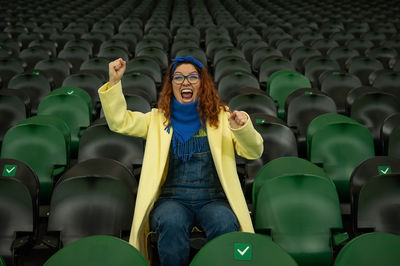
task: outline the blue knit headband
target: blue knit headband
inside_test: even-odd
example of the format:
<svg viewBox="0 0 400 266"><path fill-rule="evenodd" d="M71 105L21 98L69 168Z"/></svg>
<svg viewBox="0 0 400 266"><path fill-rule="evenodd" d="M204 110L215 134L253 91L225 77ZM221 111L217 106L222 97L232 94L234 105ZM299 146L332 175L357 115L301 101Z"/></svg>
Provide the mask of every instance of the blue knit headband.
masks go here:
<svg viewBox="0 0 400 266"><path fill-rule="evenodd" d="M172 66L170 74L172 76L176 68L180 63L185 62L190 62L194 64L199 68L201 69L203 67L202 63L193 57L191 56L185 56L183 57L178 57L174 59L170 60L175 63Z"/></svg>

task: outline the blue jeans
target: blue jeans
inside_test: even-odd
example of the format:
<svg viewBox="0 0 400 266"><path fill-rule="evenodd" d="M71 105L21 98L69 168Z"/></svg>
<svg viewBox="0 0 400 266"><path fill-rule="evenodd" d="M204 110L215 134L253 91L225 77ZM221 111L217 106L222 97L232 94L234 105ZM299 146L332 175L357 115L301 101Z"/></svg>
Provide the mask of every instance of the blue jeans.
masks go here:
<svg viewBox="0 0 400 266"><path fill-rule="evenodd" d="M190 245L190 232L195 225L206 233L207 242L220 235L231 232L238 231L238 223L235 216L226 200L194 201L184 201L173 199L160 199L154 207L150 217L151 230L157 233L158 237L158 250L161 266L185 266L189 265Z"/></svg>

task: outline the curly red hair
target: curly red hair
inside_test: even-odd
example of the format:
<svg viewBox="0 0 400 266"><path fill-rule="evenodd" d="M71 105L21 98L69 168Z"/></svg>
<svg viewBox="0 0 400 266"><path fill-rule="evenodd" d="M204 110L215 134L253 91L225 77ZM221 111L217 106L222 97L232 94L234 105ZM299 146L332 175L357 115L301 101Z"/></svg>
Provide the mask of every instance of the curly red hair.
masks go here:
<svg viewBox="0 0 400 266"><path fill-rule="evenodd" d="M198 108L201 121L208 121L211 126L217 129L219 125L218 116L221 110L228 111L229 109L225 103L221 101L214 83L211 76L203 65L201 69L194 64L189 61L185 61L179 64L185 63L190 64L194 66L200 75L199 102L198 100L197 108ZM163 124L170 125L171 107L171 103L173 92L171 75L170 75L173 64L171 64L167 70L164 79L163 85L158 102L158 108L163 112L166 120Z"/></svg>

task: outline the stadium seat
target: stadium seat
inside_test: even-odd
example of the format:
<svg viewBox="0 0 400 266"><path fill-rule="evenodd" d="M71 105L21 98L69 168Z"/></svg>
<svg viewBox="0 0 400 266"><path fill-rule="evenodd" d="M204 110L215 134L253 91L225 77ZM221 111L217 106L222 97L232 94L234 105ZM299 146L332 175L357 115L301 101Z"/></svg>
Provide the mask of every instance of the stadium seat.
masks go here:
<svg viewBox="0 0 400 266"><path fill-rule="evenodd" d="M66 49L72 47L80 47L86 49L89 55L89 57L92 57L93 55L93 45L90 41L82 39L74 39L76 40L71 40L65 43L63 49Z"/></svg>
<svg viewBox="0 0 400 266"><path fill-rule="evenodd" d="M319 79L320 76L323 72L328 71L340 71L340 67L338 63L336 61L325 56L318 56L316 57L312 57L307 60L306 59L303 63L304 71L304 75L309 79L311 83L313 88L320 88Z"/></svg>
<svg viewBox="0 0 400 266"><path fill-rule="evenodd" d="M68 77L71 73L72 64L65 60L60 58L49 58L51 59L43 60L39 61L34 67L34 71L36 71L40 73L40 74L44 74L48 79L51 85L51 88L54 89L61 87L64 80L64 79Z"/></svg>
<svg viewBox="0 0 400 266"><path fill-rule="evenodd" d="M251 73L251 69L250 65L246 60L239 57L224 57L226 58L220 60L214 67L214 81L218 84L224 76L229 74L231 73L240 72Z"/></svg>
<svg viewBox="0 0 400 266"><path fill-rule="evenodd" d="M189 266L218 265L255 265L277 265L294 266L298 265L289 254L276 244L270 237L259 234L254 234L242 232L233 232L218 237L214 239L201 248L200 250L192 260Z"/></svg>
<svg viewBox="0 0 400 266"><path fill-rule="evenodd" d="M70 130L71 138L71 157L76 158L79 146L79 139L86 128L91 124L92 118L92 112L93 106L91 98L87 92L77 87L62 87L52 91L44 98L43 98L38 107L38 115L50 115L59 117L67 124Z"/></svg>
<svg viewBox="0 0 400 266"><path fill-rule="evenodd" d="M103 84L99 78L95 74L85 73L79 73L70 75L63 80L62 85L57 88L64 87L77 87L84 90L91 98L93 107L92 112L94 116L98 116L100 108L100 100L98 94L98 90Z"/></svg>
<svg viewBox="0 0 400 266"><path fill-rule="evenodd" d="M356 166L366 159L375 156L373 137L370 131L364 126L352 119L343 115L332 113L327 113L319 116L312 120L307 129L306 144L307 142L307 158L313 163L321 166L324 170L332 179L335 183L340 199L342 203L349 203L350 197L350 188L349 183L351 174Z"/></svg>
<svg viewBox="0 0 400 266"><path fill-rule="evenodd" d="M400 112L400 102L397 98L392 95L383 92L378 90L373 91L373 90L366 91L358 90L353 93L354 100L349 107L350 112L349 116L353 119L366 126L371 132L374 139L375 147L375 155L383 155L383 151L382 144L380 137L380 133L384 120L389 116L395 113Z"/></svg>
<svg viewBox="0 0 400 266"><path fill-rule="evenodd" d="M135 71L136 72L129 72L124 75L121 81L122 83L123 91L125 95L129 95L136 94L145 97L150 105L153 106L157 103L157 93L158 95L156 84L154 80L149 76L147 74Z"/></svg>
<svg viewBox="0 0 400 266"><path fill-rule="evenodd" d="M369 57L361 56L357 56L359 57L355 57L349 58L346 62L346 66L348 70L349 73L352 74L356 75L360 80L363 85L367 86L371 85L369 78L369 75L373 72L379 70L383 70L384 68L382 63L377 59Z"/></svg>
<svg viewBox="0 0 400 266"><path fill-rule="evenodd" d="M298 146L299 156L305 159L306 155L306 133L309 123L318 116L325 113L337 113L337 108L334 100L324 93L316 89L304 88L297 89L289 94L285 102L285 119L287 124L294 132L296 136Z"/></svg>
<svg viewBox="0 0 400 266"><path fill-rule="evenodd" d="M209 60L213 61L214 56L216 52L220 49L228 47L234 47L233 43L232 42L230 39L222 38L215 38L217 39L212 39L212 40L208 42L206 40L206 47L205 49L207 57Z"/></svg>
<svg viewBox="0 0 400 266"><path fill-rule="evenodd" d="M43 47L36 46L32 47L26 48L20 52L19 57L26 65L25 70L25 72L32 72L34 67L36 63L42 60L50 59L51 53L48 49L47 49Z"/></svg>
<svg viewBox="0 0 400 266"><path fill-rule="evenodd" d="M370 180L376 176L381 175L395 173L400 173L400 159L388 156L376 156L371 158L364 161L357 166L352 173L350 179L350 199L353 229L354 233L357 233L356 226L357 228L357 219L358 205L359 195L360 191L365 184Z"/></svg>
<svg viewBox="0 0 400 266"><path fill-rule="evenodd" d="M40 47L46 49L51 52L51 53L50 57L55 58L53 57L57 57L57 43L53 41L46 39L36 39L34 40L28 44L28 48L35 47Z"/></svg>
<svg viewBox="0 0 400 266"><path fill-rule="evenodd" d="M400 264L400 257L398 251L400 247L400 237L397 235L379 232L375 232L373 233L369 233L363 234L353 239L343 247L337 256L335 261L334 266L351 266L355 265L372 266L379 265L384 266L388 266Z"/></svg>
<svg viewBox="0 0 400 266"><path fill-rule="evenodd" d="M376 88L384 92L391 94L396 97L400 100L400 92L398 89L398 85L400 81L400 71L380 70L380 71L372 72L369 77L372 82L372 87Z"/></svg>
<svg viewBox="0 0 400 266"><path fill-rule="evenodd" d="M272 98L265 93L265 92L258 89L242 89L234 96L229 100L228 105L231 110L239 110L247 112L249 114L260 113L269 115L277 117L277 112L275 104Z"/></svg>
<svg viewBox="0 0 400 266"><path fill-rule="evenodd" d="M259 73L259 71L260 67L265 60L270 57L284 57L281 51L275 48L269 47L262 47L258 48L253 51L253 55L251 63L252 63L252 68L253 72L258 73Z"/></svg>
<svg viewBox="0 0 400 266"><path fill-rule="evenodd" d="M244 59L245 59L245 55L244 54L239 48L233 47L226 47L222 48L217 51L216 52L213 59L212 64L214 66L221 60L227 57L238 57Z"/></svg>
<svg viewBox="0 0 400 266"><path fill-rule="evenodd" d="M113 265L126 266L131 265L144 266L148 266L149 264L140 252L127 242L111 236L97 235L99 236L92 236L81 239L63 248L49 258L43 266L58 266L81 265L91 266L108 265Z"/></svg>
<svg viewBox="0 0 400 266"><path fill-rule="evenodd" d="M348 92L352 89L357 88L362 86L361 82L357 76L344 72L328 71L323 73L323 77L321 77L320 84L320 91L324 92L334 100L337 107L338 113L342 114L346 114L346 97Z"/></svg>
<svg viewBox="0 0 400 266"><path fill-rule="evenodd" d="M251 39L246 41L245 41L240 44L239 44L244 54L246 59L248 62L252 62L253 58L253 52L258 49L260 48L264 48L268 47L268 44L264 41L260 39Z"/></svg>
<svg viewBox="0 0 400 266"><path fill-rule="evenodd" d="M65 48L59 52L58 57L67 61L72 65L71 72L73 74L77 73L80 69L81 64L85 61L89 59L89 51L86 49L82 47L78 46L71 46L66 48Z"/></svg>
<svg viewBox="0 0 400 266"><path fill-rule="evenodd" d="M328 50L327 52L327 56L337 62L342 72L347 72L346 61L353 57L359 56L361 54L355 49L354 49L344 46L337 46L339 47L334 47Z"/></svg>
<svg viewBox="0 0 400 266"><path fill-rule="evenodd" d="M6 58L0 59L0 72L1 72L0 76L3 88L7 88L8 86L9 80L16 75L24 72L23 66L21 60L17 58L13 57L10 57Z"/></svg>
<svg viewBox="0 0 400 266"><path fill-rule="evenodd" d="M400 113L396 113L389 116L384 120L380 133L380 137L382 142L383 149L383 153L386 155L388 154L389 138L392 133L400 124Z"/></svg>
<svg viewBox="0 0 400 266"><path fill-rule="evenodd" d="M15 76L9 81L9 88L12 89L18 90L22 92L28 96L30 101L30 113L33 115L37 114L37 107L39 103L51 90L51 86L46 76L42 75L38 72L31 73L22 73Z"/></svg>
<svg viewBox="0 0 400 266"><path fill-rule="evenodd" d="M178 40L175 40L171 45L170 53L170 57L173 58L177 57L177 55L176 55L178 51L183 49L186 48L199 48L199 44L196 40L190 39L182 39Z"/></svg>
<svg viewBox="0 0 400 266"><path fill-rule="evenodd" d="M125 61L129 61L130 56L129 55L129 51L124 48L116 46L110 46L108 47L100 47L99 49L99 53L96 55L99 57L105 58L110 61L113 61L119 58L121 58L125 60Z"/></svg>
<svg viewBox="0 0 400 266"><path fill-rule="evenodd" d="M249 115L257 132L262 136L263 140L264 149L263 153L259 159L245 161L245 168L244 191L247 201L252 202L252 189L254 180L257 174L264 165L273 160L282 157L297 157L298 155L297 145L295 136L288 126L279 118L265 114L256 113Z"/></svg>
<svg viewBox="0 0 400 266"><path fill-rule="evenodd" d="M290 70L295 71L295 67L294 66L290 61L289 59L283 57L275 56L271 56L273 57L269 57L262 62L259 69L258 75L258 79L262 88L268 87L268 83L270 82L270 78L273 74L274 73L281 70Z"/></svg>
<svg viewBox="0 0 400 266"><path fill-rule="evenodd" d="M15 94L8 93L6 92L10 90L2 89L0 92L0 146L4 136L8 129L16 125L18 122L27 118L27 113L29 113L23 100ZM10 91L13 92L13 90Z"/></svg>
<svg viewBox="0 0 400 266"><path fill-rule="evenodd" d="M157 87L161 86L162 76L162 71L160 66L157 62L157 61L151 58L147 57L138 57L136 56L135 58L127 62L126 74L127 73L134 72L138 72L146 74L152 78L156 83Z"/></svg>
<svg viewBox="0 0 400 266"><path fill-rule="evenodd" d="M4 158L20 160L32 168L38 177L40 184L40 198L41 202L46 202L50 197L53 186L53 181L64 171L69 167L70 157L70 133L67 124L62 120L53 116L34 116L20 122L16 125L8 130L3 139L1 154L0 158Z"/></svg>
<svg viewBox="0 0 400 266"><path fill-rule="evenodd" d="M321 52L319 50L305 46L301 46L295 48L290 51L290 59L293 65L294 65L297 72L304 73L304 71L303 62L309 58L317 56L322 56Z"/></svg>
<svg viewBox="0 0 400 266"><path fill-rule="evenodd" d="M298 89L303 88L311 88L311 84L309 80L304 76L296 71L286 70L281 70L273 73L269 78L266 89L268 94L276 101L278 113L278 118L285 119L285 103L286 99L290 93Z"/></svg>
<svg viewBox="0 0 400 266"><path fill-rule="evenodd" d="M94 74L100 79L102 83L104 83L108 81L108 66L109 62L107 59L103 58L93 58L83 61L80 67L80 73L87 73Z"/></svg>
<svg viewBox="0 0 400 266"><path fill-rule="evenodd" d="M39 190L39 182L37 177L31 168L24 163L20 161L12 159L0 159L0 169L1 173L0 180L0 206L1 204L0 213L1 220L0 235L0 258L3 257L8 265L18 265L19 258L24 255L23 252L32 247L38 236L38 220L39 204L38 200Z"/></svg>
<svg viewBox="0 0 400 266"><path fill-rule="evenodd" d="M47 232L47 238L55 248L59 248L81 238L93 235L108 235L126 239L129 235L135 204L135 200L137 189L137 183L132 173L122 164L114 160L106 158L96 158L87 160L76 164L62 175L55 186L51 197L50 208Z"/></svg>
<svg viewBox="0 0 400 266"><path fill-rule="evenodd" d="M222 100L228 103L230 99L238 94L242 89L247 88L252 88L257 89L261 91L259 85L258 81L256 77L250 73L239 71L235 71L237 72L232 72L227 74L223 76L219 82L217 87L218 93Z"/></svg>
<svg viewBox="0 0 400 266"><path fill-rule="evenodd" d="M135 55L135 57L139 57L144 56L149 57L155 60L163 71L166 70L169 64L168 56L166 51L161 48L153 47L147 47L149 48L144 48L138 51Z"/></svg>
<svg viewBox="0 0 400 266"><path fill-rule="evenodd" d="M389 63L391 59L396 58L397 55L398 57L398 53L394 48L390 48L383 46L373 46L375 47L368 48L365 52L366 56L375 58L382 62L384 69L389 69L390 67Z"/></svg>
<svg viewBox="0 0 400 266"><path fill-rule="evenodd" d="M256 195L255 201L256 205L254 216L254 225L256 232L262 233L266 233L271 236L273 240L285 250L296 260L299 265L332 265L333 261L334 247L347 239L347 234L342 232L343 228L339 200L334 183L330 178L325 175L299 173L293 174L281 175L266 179ZM259 178L262 173L258 174L255 181Z"/></svg>
<svg viewBox="0 0 400 266"><path fill-rule="evenodd" d="M400 233L400 221L398 216L400 197L400 173L391 173L393 174L380 175L371 178L361 189L359 193L357 213L356 230L363 232L373 231L391 233L399 235Z"/></svg>
<svg viewBox="0 0 400 266"><path fill-rule="evenodd" d="M330 33L329 38L335 41L339 44L339 47L346 47L344 46L347 41L355 38L355 37L352 33L344 31L340 31L338 32Z"/></svg>
<svg viewBox="0 0 400 266"><path fill-rule="evenodd" d="M189 48L184 48L177 51L175 56L178 57L188 56L192 56L197 59L206 67L208 66L208 60L206 55L203 49L196 47L187 47Z"/></svg>
<svg viewBox="0 0 400 266"><path fill-rule="evenodd" d="M105 118L97 120L88 128L84 131L80 139L80 143L78 157L78 162L82 162L94 158L109 158L117 161L123 164L136 174L137 174L142 164L144 152L144 143L143 139L123 135L112 131L108 127Z"/></svg>

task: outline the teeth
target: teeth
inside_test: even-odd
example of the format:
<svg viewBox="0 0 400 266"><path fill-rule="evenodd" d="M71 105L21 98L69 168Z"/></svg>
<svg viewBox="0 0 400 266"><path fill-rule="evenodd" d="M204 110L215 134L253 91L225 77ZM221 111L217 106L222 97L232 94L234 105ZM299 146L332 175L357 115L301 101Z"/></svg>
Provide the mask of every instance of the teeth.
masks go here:
<svg viewBox="0 0 400 266"><path fill-rule="evenodd" d="M185 89L180 92L182 93L192 93L192 90L188 89Z"/></svg>

